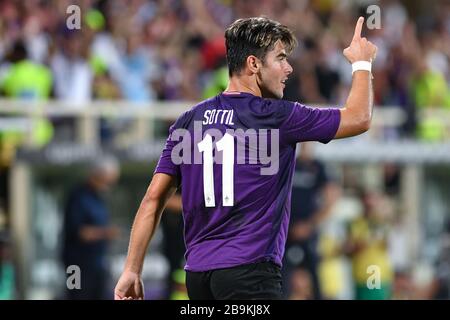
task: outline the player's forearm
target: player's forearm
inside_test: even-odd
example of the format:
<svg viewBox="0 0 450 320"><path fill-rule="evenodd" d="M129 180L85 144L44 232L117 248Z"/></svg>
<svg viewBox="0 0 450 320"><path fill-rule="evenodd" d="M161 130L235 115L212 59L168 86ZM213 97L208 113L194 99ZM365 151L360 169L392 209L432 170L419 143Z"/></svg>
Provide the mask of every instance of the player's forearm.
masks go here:
<svg viewBox="0 0 450 320"><path fill-rule="evenodd" d="M127 259L124 270L136 273L141 273L144 259L148 245L154 234L159 223L161 215L163 211L168 198L172 196L176 190L176 178L170 175L162 173L156 173L153 178L151 183L147 190L136 215L131 232L130 241Z"/></svg>
<svg viewBox="0 0 450 320"><path fill-rule="evenodd" d="M159 221L159 215L157 213L157 202L148 197L146 194L142 201L135 217L131 231L130 240L127 259L125 265L125 270L134 272L135 273L141 273L145 255L149 243L153 236Z"/></svg>
<svg viewBox="0 0 450 320"><path fill-rule="evenodd" d="M125 266L125 270L141 274L145 256L149 243L153 237L156 230L159 224L160 219L166 200L166 195L156 195L152 194L150 187L140 205L133 224L131 233L127 259Z"/></svg>
<svg viewBox="0 0 450 320"><path fill-rule="evenodd" d="M347 112L351 115L352 127L354 128L355 134L359 134L368 130L371 122L373 105L373 90L372 86L371 73L367 71L356 71L353 76L352 84L350 92L345 105L345 112Z"/></svg>

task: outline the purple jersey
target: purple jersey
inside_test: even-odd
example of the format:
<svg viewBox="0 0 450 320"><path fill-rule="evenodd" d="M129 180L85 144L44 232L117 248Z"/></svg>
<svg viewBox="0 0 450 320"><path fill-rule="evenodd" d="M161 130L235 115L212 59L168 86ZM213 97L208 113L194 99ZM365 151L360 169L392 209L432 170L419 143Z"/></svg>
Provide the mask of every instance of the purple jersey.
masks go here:
<svg viewBox="0 0 450 320"><path fill-rule="evenodd" d="M176 176L181 185L186 247L186 270L198 272L270 260L281 266L287 234L290 211L292 180L295 164L296 143L303 141L319 141L326 144L336 135L340 120L340 111L336 108L310 108L297 103L282 100L266 99L247 93L222 93L215 97L202 102L180 116L170 130L168 139L155 171ZM181 136L184 131L188 135Z"/></svg>

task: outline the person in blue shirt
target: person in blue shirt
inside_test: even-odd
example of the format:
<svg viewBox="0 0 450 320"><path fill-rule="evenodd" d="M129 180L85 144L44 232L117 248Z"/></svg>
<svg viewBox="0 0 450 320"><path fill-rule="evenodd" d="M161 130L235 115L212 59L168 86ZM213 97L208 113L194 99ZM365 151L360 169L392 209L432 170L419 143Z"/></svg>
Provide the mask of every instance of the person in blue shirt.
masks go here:
<svg viewBox="0 0 450 320"><path fill-rule="evenodd" d="M67 199L65 210L63 230L63 261L66 271L69 266L74 265L79 267L81 272L81 289L67 289L67 298L71 300L85 299L90 300L106 298L105 293L109 273L106 260L108 242L118 237L118 228L110 225L109 218L110 214L102 194L109 190L112 185L117 181L119 174L119 166L115 159L111 158L96 159L98 160L91 164L86 181L72 190Z"/></svg>

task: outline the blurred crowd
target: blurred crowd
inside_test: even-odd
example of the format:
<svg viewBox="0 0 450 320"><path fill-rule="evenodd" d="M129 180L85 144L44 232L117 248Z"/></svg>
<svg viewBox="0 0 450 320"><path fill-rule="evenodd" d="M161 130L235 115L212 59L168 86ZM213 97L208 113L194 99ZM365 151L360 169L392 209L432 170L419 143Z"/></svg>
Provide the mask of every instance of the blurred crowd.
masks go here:
<svg viewBox="0 0 450 320"><path fill-rule="evenodd" d="M288 284L287 298L294 300L304 300L317 299L317 291L320 299L397 300L416 300L441 299L446 300L450 298L450 277L449 242L450 230L448 224L444 229L435 247L439 253L434 261L415 260L409 253L409 247L412 237L405 228L405 215L399 210L397 198L382 191L360 189L356 192L347 192L335 207L332 216L322 225L316 251L318 263L312 266L307 253L302 249L289 259L298 259L297 265L291 271ZM350 203L356 204L352 210ZM348 213L356 208L353 214Z"/></svg>
<svg viewBox="0 0 450 320"><path fill-rule="evenodd" d="M293 179L290 225L283 265L283 275L285 286L285 298L294 300L331 299L381 300L394 299L450 299L450 264L449 255L450 218L446 209L435 238L431 240L429 227L423 227L418 230L411 228L411 214L401 202L401 174L398 166L391 164L384 164L380 178L380 185L376 187L366 185L344 170L338 179L336 170L314 157L313 143L302 143L297 161ZM432 206L426 206L420 214L422 222L425 226L432 213Z"/></svg>
<svg viewBox="0 0 450 320"><path fill-rule="evenodd" d="M73 103L81 103L94 99L123 99L131 101L179 100L196 101L225 89L227 78L223 31L235 18L265 15L291 27L299 40L300 45L290 58L295 70L285 91L285 98L313 104L343 104L351 82L351 69L341 52L350 42L357 15L366 15L367 1L301 0L107 0L62 1L52 0L0 0L0 88L3 96L30 99L45 99L52 98L69 100ZM413 131L415 123L415 110L429 107L450 108L450 3L446 1L432 1L421 4L395 0L371 1L380 8L380 29L364 30L365 35L379 47L378 56L374 68L376 104L380 106L397 106L405 110L410 118L405 127L407 133ZM68 24L73 26L76 13L80 13L80 29L69 29ZM77 4L81 10L69 9L71 4Z"/></svg>

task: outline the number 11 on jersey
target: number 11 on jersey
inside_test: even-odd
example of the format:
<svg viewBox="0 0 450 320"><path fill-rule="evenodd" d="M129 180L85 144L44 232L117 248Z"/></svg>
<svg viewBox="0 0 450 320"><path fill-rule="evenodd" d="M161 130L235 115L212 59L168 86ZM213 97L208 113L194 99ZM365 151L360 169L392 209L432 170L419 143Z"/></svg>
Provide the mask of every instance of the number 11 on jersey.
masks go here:
<svg viewBox="0 0 450 320"><path fill-rule="evenodd" d="M222 168L222 200L223 206L234 206L234 139L232 135L226 133L220 140L216 142L217 150L219 151L223 151ZM206 134L203 140L198 144L199 152L203 153L203 178L205 207L215 207L214 181L213 160L213 146L212 137L208 134Z"/></svg>

